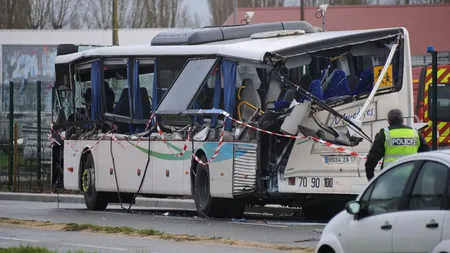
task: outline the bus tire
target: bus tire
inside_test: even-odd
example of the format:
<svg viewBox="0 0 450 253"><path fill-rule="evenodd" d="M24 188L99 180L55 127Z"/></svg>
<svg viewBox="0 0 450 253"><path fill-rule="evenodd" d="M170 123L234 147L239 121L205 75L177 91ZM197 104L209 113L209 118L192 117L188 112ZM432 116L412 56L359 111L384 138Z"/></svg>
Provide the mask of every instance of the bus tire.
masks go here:
<svg viewBox="0 0 450 253"><path fill-rule="evenodd" d="M209 166L198 163L197 164L195 172L194 191L194 199L197 211L199 215L205 218L242 218L245 208L244 204L240 203L233 199L224 199L211 197L210 192L210 181ZM206 162L207 160L206 156L203 153L200 157L201 161Z"/></svg>
<svg viewBox="0 0 450 253"><path fill-rule="evenodd" d="M84 163L81 180L82 189L84 196L85 204L88 210L94 210L96 211L101 210L105 210L109 203L108 198L105 193L97 192L95 185L95 169L94 162L92 154L86 154L86 162Z"/></svg>

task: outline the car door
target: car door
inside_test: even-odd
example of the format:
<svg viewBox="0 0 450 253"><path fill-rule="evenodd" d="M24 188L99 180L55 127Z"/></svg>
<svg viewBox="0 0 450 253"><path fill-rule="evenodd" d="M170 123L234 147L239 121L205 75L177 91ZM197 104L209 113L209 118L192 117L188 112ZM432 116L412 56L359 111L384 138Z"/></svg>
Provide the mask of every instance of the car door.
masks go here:
<svg viewBox="0 0 450 253"><path fill-rule="evenodd" d="M356 215L354 219L350 220L346 232L341 235L342 244L346 253L383 253L392 252L392 240L393 230L397 217L397 212L399 209L399 205L406 183L414 168L415 162L408 162L397 165L374 180L360 199L361 209L360 213Z"/></svg>
<svg viewBox="0 0 450 253"><path fill-rule="evenodd" d="M441 163L433 161L425 161L419 172L417 177L413 185L411 194L408 194L408 198L405 202L405 210L398 213L394 229L393 238L393 244L394 252L402 252L419 253L430 252L438 245L441 240L444 223L444 219L446 215L446 211L444 207L444 200L449 174L449 168L445 165Z"/></svg>

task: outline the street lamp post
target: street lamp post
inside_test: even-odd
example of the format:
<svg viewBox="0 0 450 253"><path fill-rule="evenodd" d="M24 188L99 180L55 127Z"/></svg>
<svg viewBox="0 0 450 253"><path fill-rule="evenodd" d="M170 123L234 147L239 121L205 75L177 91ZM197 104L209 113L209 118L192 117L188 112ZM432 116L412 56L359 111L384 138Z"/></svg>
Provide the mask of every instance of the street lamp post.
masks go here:
<svg viewBox="0 0 450 253"><path fill-rule="evenodd" d="M432 45L427 47L427 52L431 54L432 58L432 100L431 98L432 104L431 102L432 109L431 107L432 113L432 150L437 150L438 144L438 137L437 139L438 132L437 123L438 119L437 110L437 52Z"/></svg>
<svg viewBox="0 0 450 253"><path fill-rule="evenodd" d="M303 22L305 20L304 13L304 0L301 0L300 3L300 18Z"/></svg>
<svg viewBox="0 0 450 253"><path fill-rule="evenodd" d="M119 45L118 32L118 13L117 15L118 9L118 0L113 0L113 4L112 9L113 7L112 20L112 28L113 36L112 41L113 39L113 45Z"/></svg>
<svg viewBox="0 0 450 253"><path fill-rule="evenodd" d="M320 5L318 10L315 15L317 19L322 18L322 31L325 31L325 13L328 7L328 5L327 4L324 4Z"/></svg>

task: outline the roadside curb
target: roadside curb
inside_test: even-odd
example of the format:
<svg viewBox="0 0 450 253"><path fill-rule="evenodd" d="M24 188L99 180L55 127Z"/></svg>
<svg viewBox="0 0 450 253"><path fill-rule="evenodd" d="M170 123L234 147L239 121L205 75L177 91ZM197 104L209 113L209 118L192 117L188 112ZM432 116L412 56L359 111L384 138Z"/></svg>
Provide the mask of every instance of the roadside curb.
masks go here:
<svg viewBox="0 0 450 253"><path fill-rule="evenodd" d="M193 200L185 199L169 199L147 198L137 197L134 206L152 207L159 208L163 208L190 209L195 210L195 204ZM23 193L0 192L0 200L19 201L51 202L58 202L58 195L56 194ZM63 203L84 204L84 200L82 195L66 194L59 194L59 202Z"/></svg>
<svg viewBox="0 0 450 253"><path fill-rule="evenodd" d="M196 207L193 199L173 199L153 198L137 197L134 206L139 207L164 208L171 209L190 210L195 211ZM27 193L5 192L0 192L0 200L15 201L45 202L58 202L58 195L53 193ZM284 207L277 205L267 205L264 207L249 207L245 210L248 212L280 214L298 212L298 209L294 208ZM70 194L59 194L59 203L81 204L85 203L82 195ZM125 208L130 204L124 204ZM113 205L118 205L118 203L113 203Z"/></svg>

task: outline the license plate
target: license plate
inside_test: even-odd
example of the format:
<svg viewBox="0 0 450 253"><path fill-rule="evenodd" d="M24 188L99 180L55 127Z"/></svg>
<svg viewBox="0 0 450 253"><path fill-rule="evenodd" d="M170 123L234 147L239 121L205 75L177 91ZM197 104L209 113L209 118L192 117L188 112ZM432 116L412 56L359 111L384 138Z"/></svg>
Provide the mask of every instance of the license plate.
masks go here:
<svg viewBox="0 0 450 253"><path fill-rule="evenodd" d="M301 188L333 188L335 182L334 178L330 177L298 177L297 185Z"/></svg>
<svg viewBox="0 0 450 253"><path fill-rule="evenodd" d="M353 156L325 156L324 158L325 164L331 164L329 165L336 164L353 164L357 163L357 158Z"/></svg>
<svg viewBox="0 0 450 253"><path fill-rule="evenodd" d="M438 147L439 150L443 150L450 149L450 146L438 146Z"/></svg>

